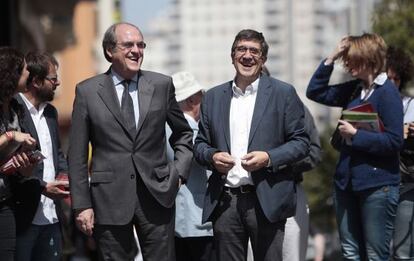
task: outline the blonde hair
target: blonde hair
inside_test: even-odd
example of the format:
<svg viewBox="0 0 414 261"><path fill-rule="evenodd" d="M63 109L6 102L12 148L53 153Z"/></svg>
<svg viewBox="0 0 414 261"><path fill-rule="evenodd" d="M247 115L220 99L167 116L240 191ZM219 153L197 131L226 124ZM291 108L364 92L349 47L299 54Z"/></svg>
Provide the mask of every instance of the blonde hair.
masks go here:
<svg viewBox="0 0 414 261"><path fill-rule="evenodd" d="M385 42L382 37L376 34L365 33L360 36L348 36L349 48L342 53L341 58L346 68L359 68L364 67L367 69L372 70L375 75L377 75L385 70L385 65L387 46Z"/></svg>

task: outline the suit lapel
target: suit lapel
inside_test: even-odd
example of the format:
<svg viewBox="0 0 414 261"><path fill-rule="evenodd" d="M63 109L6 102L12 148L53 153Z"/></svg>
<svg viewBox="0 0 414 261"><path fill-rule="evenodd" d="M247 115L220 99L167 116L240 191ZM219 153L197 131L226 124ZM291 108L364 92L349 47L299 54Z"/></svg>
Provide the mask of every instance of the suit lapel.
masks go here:
<svg viewBox="0 0 414 261"><path fill-rule="evenodd" d="M99 83L102 87L99 91L98 89L98 94L111 113L112 113L116 120L122 127L131 139L133 139L133 138L126 125L125 125L123 117L121 113L120 106L112 79L111 78L107 71L106 76L103 81Z"/></svg>
<svg viewBox="0 0 414 261"><path fill-rule="evenodd" d="M56 176L58 173L57 174L58 157L58 146L56 142L57 140L58 142L58 135L57 137L58 132L57 119L52 115L50 105L47 105L44 112L44 116L46 120L48 126L51 139L52 146L53 160L56 172Z"/></svg>
<svg viewBox="0 0 414 261"><path fill-rule="evenodd" d="M271 87L269 79L267 76L261 76L259 83L257 95L254 109L250 131L249 136L249 141L248 146L250 146L250 144L256 131L259 124L263 116L269 100L271 90L270 87Z"/></svg>
<svg viewBox="0 0 414 261"><path fill-rule="evenodd" d="M15 96L18 102L23 106L24 110L24 116L22 120L23 126L25 132L28 133L36 140L37 144L36 146L40 149L40 145L38 135L35 126L31 117L30 111L28 109L25 103L19 94Z"/></svg>
<svg viewBox="0 0 414 261"><path fill-rule="evenodd" d="M138 135L148 113L154 91L154 87L150 84L141 71L140 71L138 79L138 90L139 112L139 119L137 128L136 135Z"/></svg>
<svg viewBox="0 0 414 261"><path fill-rule="evenodd" d="M25 103L18 93L16 96L15 96L18 102L23 106L24 110L24 115L22 121L23 128L25 133L29 133L36 141L36 150L37 148L40 152L41 151L41 147L37 131L31 116L30 112L27 107ZM34 170L34 176L39 177L37 178L43 179L43 162L42 162L36 166Z"/></svg>
<svg viewBox="0 0 414 261"><path fill-rule="evenodd" d="M221 114L223 118L221 120L225 137L225 138L229 152L231 152L230 131L229 127L230 121L230 109L232 94L232 82L229 82L227 88L224 88L224 92L222 96L221 97Z"/></svg>

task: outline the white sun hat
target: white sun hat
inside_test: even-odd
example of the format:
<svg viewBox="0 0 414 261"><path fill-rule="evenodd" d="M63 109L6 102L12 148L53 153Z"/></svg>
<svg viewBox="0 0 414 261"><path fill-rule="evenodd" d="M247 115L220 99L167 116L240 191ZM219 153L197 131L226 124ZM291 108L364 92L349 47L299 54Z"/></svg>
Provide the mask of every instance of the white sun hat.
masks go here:
<svg viewBox="0 0 414 261"><path fill-rule="evenodd" d="M204 91L204 89L196 80L194 76L189 72L185 71L181 71L176 73L172 75L173 81L174 87L175 85L175 90L176 98L177 102L180 102L186 99L192 95L195 94L200 91Z"/></svg>

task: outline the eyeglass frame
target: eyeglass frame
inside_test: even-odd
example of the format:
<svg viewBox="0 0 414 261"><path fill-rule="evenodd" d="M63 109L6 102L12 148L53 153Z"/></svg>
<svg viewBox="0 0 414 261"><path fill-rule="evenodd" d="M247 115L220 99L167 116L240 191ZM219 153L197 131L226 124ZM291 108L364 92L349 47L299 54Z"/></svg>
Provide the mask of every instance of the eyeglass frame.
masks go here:
<svg viewBox="0 0 414 261"><path fill-rule="evenodd" d="M250 54L255 57L258 58L262 57L263 53L262 50L254 47L250 47L242 45L238 46L237 45L234 49L235 55L240 54L238 55L243 55L247 53L247 50L249 50Z"/></svg>
<svg viewBox="0 0 414 261"><path fill-rule="evenodd" d="M116 46L119 46L121 50L127 50L129 51L133 49L136 45L138 49L142 50L146 48L147 44L143 41L137 42L128 41L126 42L120 42L116 43Z"/></svg>
<svg viewBox="0 0 414 261"><path fill-rule="evenodd" d="M58 77L56 76L51 77L47 76L44 78L52 83L52 84L57 85L59 81Z"/></svg>

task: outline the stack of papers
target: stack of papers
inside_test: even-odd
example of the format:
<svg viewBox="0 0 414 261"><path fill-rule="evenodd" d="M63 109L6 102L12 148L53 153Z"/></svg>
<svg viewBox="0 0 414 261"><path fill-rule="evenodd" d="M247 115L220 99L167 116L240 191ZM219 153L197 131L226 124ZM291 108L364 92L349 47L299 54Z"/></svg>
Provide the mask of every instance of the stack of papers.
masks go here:
<svg viewBox="0 0 414 261"><path fill-rule="evenodd" d="M346 110L342 111L342 119L347 121L352 124L355 128L359 129L363 129L368 131L379 132L384 132L384 125L379 117L377 112L375 112L373 107L370 103L366 103Z"/></svg>

